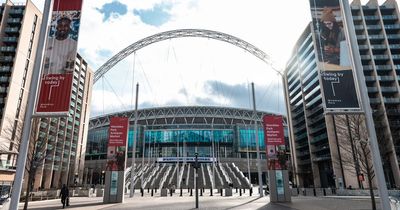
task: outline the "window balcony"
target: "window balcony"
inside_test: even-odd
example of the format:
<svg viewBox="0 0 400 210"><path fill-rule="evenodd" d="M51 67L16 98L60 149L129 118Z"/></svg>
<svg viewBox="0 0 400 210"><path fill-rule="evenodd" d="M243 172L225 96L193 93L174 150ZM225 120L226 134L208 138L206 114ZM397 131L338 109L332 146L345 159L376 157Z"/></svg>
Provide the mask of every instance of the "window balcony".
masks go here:
<svg viewBox="0 0 400 210"><path fill-rule="evenodd" d="M385 29L400 29L400 25L385 25L385 27L384 25Z"/></svg>
<svg viewBox="0 0 400 210"><path fill-rule="evenodd" d="M20 28L16 27L6 27L5 30L6 33L19 33Z"/></svg>
<svg viewBox="0 0 400 210"><path fill-rule="evenodd" d="M0 52L15 52L16 48L13 46L1 46L0 48Z"/></svg>
<svg viewBox="0 0 400 210"><path fill-rule="evenodd" d="M8 24L11 25L17 24L21 24L22 19L20 18L9 18L7 21Z"/></svg>
<svg viewBox="0 0 400 210"><path fill-rule="evenodd" d="M383 92L389 93L393 93L397 92L397 88L395 87L383 87L382 85L381 90Z"/></svg>
<svg viewBox="0 0 400 210"><path fill-rule="evenodd" d="M380 98L369 98L370 102L370 104L377 104L381 103L381 102Z"/></svg>
<svg viewBox="0 0 400 210"><path fill-rule="evenodd" d="M18 15L22 15L24 12L24 10L22 9L11 9L9 12L10 15L14 15L14 14Z"/></svg>
<svg viewBox="0 0 400 210"><path fill-rule="evenodd" d="M380 30L383 28L379 25L367 25L367 29L370 30Z"/></svg>
<svg viewBox="0 0 400 210"><path fill-rule="evenodd" d="M326 125L324 124L322 124L318 126L313 128L310 128L310 134L313 134L321 130L326 128Z"/></svg>
<svg viewBox="0 0 400 210"><path fill-rule="evenodd" d="M10 78L6 76L0 76L0 82L9 82L9 80Z"/></svg>
<svg viewBox="0 0 400 210"><path fill-rule="evenodd" d="M370 35L369 38L372 39L384 39L385 38L384 35Z"/></svg>
<svg viewBox="0 0 400 210"><path fill-rule="evenodd" d="M8 43L16 43L18 40L18 38L16 37L3 37L2 41Z"/></svg>
<svg viewBox="0 0 400 210"><path fill-rule="evenodd" d="M377 65L375 66L376 70L392 70L392 66L390 65Z"/></svg>
<svg viewBox="0 0 400 210"><path fill-rule="evenodd" d="M11 67L9 66L0 66L0 72L11 72Z"/></svg>
<svg viewBox="0 0 400 210"><path fill-rule="evenodd" d="M325 155L321 155L313 158L313 162L317 162L322 161L329 160L331 159L331 155L329 154L323 154Z"/></svg>
<svg viewBox="0 0 400 210"><path fill-rule="evenodd" d="M14 57L12 56L0 56L0 62L13 62Z"/></svg>
<svg viewBox="0 0 400 210"><path fill-rule="evenodd" d="M395 104L400 103L400 98L385 98L384 96L384 103L389 104Z"/></svg>
<svg viewBox="0 0 400 210"><path fill-rule="evenodd" d="M296 155L298 158L302 157L305 158L303 157L308 156L311 154L307 151L302 151L304 152L297 152Z"/></svg>
<svg viewBox="0 0 400 210"><path fill-rule="evenodd" d="M387 34L387 38L390 39L400 39L400 34Z"/></svg>
<svg viewBox="0 0 400 210"><path fill-rule="evenodd" d="M296 144L296 149L300 149L304 148L308 146L308 145L307 141L306 143L298 144Z"/></svg>
<svg viewBox="0 0 400 210"><path fill-rule="evenodd" d="M376 87L367 87L369 93L377 93L378 92L378 88Z"/></svg>
<svg viewBox="0 0 400 210"><path fill-rule="evenodd" d="M311 139L310 143L313 144L314 144L327 139L328 138L326 133L324 133Z"/></svg>

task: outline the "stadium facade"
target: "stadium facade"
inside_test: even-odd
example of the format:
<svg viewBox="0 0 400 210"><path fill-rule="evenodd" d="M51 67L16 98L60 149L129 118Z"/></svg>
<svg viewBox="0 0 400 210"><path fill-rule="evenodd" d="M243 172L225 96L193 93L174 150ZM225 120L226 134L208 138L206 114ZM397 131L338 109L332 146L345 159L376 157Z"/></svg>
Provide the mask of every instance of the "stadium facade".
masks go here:
<svg viewBox="0 0 400 210"><path fill-rule="evenodd" d="M170 107L154 108L138 110L138 138L135 156L136 164L147 163L153 163L167 158L186 157L194 157L196 151L200 157L215 157L218 163L234 163L246 176L250 170L252 184L257 182L256 147L254 119L257 119L258 136L260 148L263 176L265 180L266 169L264 135L261 120L263 115L276 115L270 113L258 111L255 116L251 110L233 108L201 106L191 106L189 107ZM84 174L84 184L104 184L104 176L106 168L106 158L108 138L109 120L111 116L122 116L129 117L130 123L128 137L128 158L132 157L132 147L135 115L134 111L128 111L93 118L90 120L88 136ZM287 133L286 119L284 120L285 137ZM128 167L132 160L128 160ZM286 143L288 144L287 136Z"/></svg>
<svg viewBox="0 0 400 210"><path fill-rule="evenodd" d="M323 96L320 89L321 85L318 75L316 36L312 31L313 25L310 23L299 37L285 71L285 87L291 142L293 146L292 157L294 168L295 179L300 187L345 187L362 188L367 186L365 175L360 168L364 159L359 157L353 152L363 144L347 145L354 146L353 151L344 148L349 139L356 137L354 132L350 130L352 124L358 124L347 120L355 115L325 115L324 111ZM400 152L400 98L400 90L399 86L400 80L400 20L398 4L393 0L388 0L380 6L377 1L373 0L364 5L357 0L351 3L351 11L358 43L359 52L363 68L357 70L364 74L375 125L386 181L389 188L400 188L399 156ZM340 135L342 129L351 131L344 135Z"/></svg>

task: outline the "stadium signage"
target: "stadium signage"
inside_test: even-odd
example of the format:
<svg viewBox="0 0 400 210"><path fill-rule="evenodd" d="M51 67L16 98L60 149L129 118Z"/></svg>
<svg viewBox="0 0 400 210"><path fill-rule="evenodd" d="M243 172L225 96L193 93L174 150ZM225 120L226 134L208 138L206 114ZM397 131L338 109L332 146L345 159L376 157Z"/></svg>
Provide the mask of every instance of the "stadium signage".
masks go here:
<svg viewBox="0 0 400 210"><path fill-rule="evenodd" d="M161 158L157 158L157 162L195 162L195 157L163 157ZM208 157L198 157L198 162L202 162L207 163L216 162L216 158Z"/></svg>

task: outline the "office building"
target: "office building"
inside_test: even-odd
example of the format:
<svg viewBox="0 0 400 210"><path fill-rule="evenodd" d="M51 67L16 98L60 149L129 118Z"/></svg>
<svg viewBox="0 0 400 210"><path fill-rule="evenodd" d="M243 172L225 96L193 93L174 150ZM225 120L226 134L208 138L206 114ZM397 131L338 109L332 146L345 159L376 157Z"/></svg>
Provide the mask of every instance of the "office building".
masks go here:
<svg viewBox="0 0 400 210"><path fill-rule="evenodd" d="M18 150L25 113L28 96L30 92L29 88L33 69L36 50L39 36L41 19L42 14L36 6L29 0L24 4L15 4L8 0L0 6L0 118L0 184L2 187L2 191L8 191L9 187L14 179Z"/></svg>
<svg viewBox="0 0 400 210"><path fill-rule="evenodd" d="M318 72L316 49L316 39L311 22L301 35L294 48L285 70L285 87L291 144L293 149L292 154L293 166L297 184L302 187L350 187L357 188L367 187L365 176L359 169L363 159L343 148L346 139L357 138L351 135L341 135L340 130L352 127L350 122L347 126L340 122L344 119L348 119L351 115L325 115L323 100ZM363 69L357 69L358 73L364 73L373 115L386 180L388 188L400 188L399 160L400 154L400 90L399 86L400 78L400 25L398 4L393 0L387 0L380 6L376 0L372 0L363 5L357 0L350 4ZM351 146L356 149L361 146L356 144ZM350 162L346 160L346 156L350 156Z"/></svg>
<svg viewBox="0 0 400 210"><path fill-rule="evenodd" d="M42 161L36 172L33 189L60 189L63 183L72 186L82 184L87 139L89 123L91 92L93 83L93 72L90 68L85 60L78 53L75 64L75 69L73 75L73 81L71 99L68 117L62 117L40 118L40 122L35 133L40 142L44 142L46 154L42 155Z"/></svg>

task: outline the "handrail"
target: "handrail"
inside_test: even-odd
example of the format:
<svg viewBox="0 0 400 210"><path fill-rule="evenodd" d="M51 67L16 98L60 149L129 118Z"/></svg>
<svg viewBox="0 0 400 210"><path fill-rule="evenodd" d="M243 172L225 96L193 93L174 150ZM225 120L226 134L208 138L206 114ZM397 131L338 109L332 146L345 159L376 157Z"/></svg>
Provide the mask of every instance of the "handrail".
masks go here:
<svg viewBox="0 0 400 210"><path fill-rule="evenodd" d="M229 163L225 163L227 168L228 168L229 172L233 175L233 177L237 182L240 187L241 185L241 181L240 180L233 171L231 167L230 168Z"/></svg>
<svg viewBox="0 0 400 210"><path fill-rule="evenodd" d="M206 186L206 181L204 171L203 164L200 164L202 175L203 182L203 186Z"/></svg>
<svg viewBox="0 0 400 210"><path fill-rule="evenodd" d="M159 185L159 189L162 189L165 182L168 177L169 172L170 173L172 166L168 166L168 167L165 173L164 174L164 175L161 180Z"/></svg>
<svg viewBox="0 0 400 210"><path fill-rule="evenodd" d="M207 169L208 173L210 179L211 187L214 186L215 186L215 185L214 181L212 177L212 173L210 165L207 165Z"/></svg>
<svg viewBox="0 0 400 210"><path fill-rule="evenodd" d="M221 163L219 163L218 166L220 169L227 183L228 181L228 184L233 182L232 181L231 179L227 174L224 168L223 168Z"/></svg>

